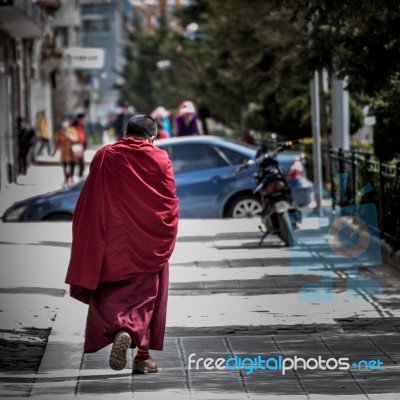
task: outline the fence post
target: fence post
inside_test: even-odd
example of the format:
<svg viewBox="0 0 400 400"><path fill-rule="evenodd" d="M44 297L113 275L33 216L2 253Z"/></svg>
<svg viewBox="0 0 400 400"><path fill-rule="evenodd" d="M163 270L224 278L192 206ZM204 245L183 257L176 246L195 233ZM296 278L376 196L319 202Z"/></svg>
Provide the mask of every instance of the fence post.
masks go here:
<svg viewBox="0 0 400 400"><path fill-rule="evenodd" d="M342 179L342 175L344 172L344 152L342 148L339 148L338 151L339 169L339 174L340 178L338 179ZM339 202L340 206L343 206L344 204L344 196L342 196L342 192L343 188L341 186L341 182L340 180L339 186L340 198Z"/></svg>
<svg viewBox="0 0 400 400"><path fill-rule="evenodd" d="M352 183L351 188L353 192L352 192L350 197L349 195L349 199L355 199L357 193L356 182L357 170L356 172L357 165L356 158L356 154L354 150L351 153L352 171Z"/></svg>
<svg viewBox="0 0 400 400"><path fill-rule="evenodd" d="M380 230L380 232L383 238L384 236L384 203L383 205L384 197L384 183L383 179L384 177L382 174L382 163L380 159L379 160L379 210Z"/></svg>
<svg viewBox="0 0 400 400"><path fill-rule="evenodd" d="M395 245L398 250L400 247L400 211L398 206L397 208L396 229L396 241ZM400 199L400 160L398 160L396 165L395 176L395 184L397 188L397 199Z"/></svg>
<svg viewBox="0 0 400 400"><path fill-rule="evenodd" d="M340 174L344 173L344 153L342 148L339 148L338 150L339 168L339 172Z"/></svg>
<svg viewBox="0 0 400 400"><path fill-rule="evenodd" d="M329 149L328 150L330 166L329 170L330 174L331 188L332 209L335 210L336 208L336 202L335 193L336 189L335 187L333 171L334 171L333 163L334 153L337 151L329 147Z"/></svg>

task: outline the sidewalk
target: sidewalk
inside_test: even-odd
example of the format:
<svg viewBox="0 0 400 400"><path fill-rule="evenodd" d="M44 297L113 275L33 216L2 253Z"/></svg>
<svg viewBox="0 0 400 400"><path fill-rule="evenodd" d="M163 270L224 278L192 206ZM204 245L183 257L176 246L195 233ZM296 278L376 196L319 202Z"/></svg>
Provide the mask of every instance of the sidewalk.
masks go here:
<svg viewBox="0 0 400 400"><path fill-rule="evenodd" d="M306 303L299 300L298 291L301 286L320 281L318 274L303 275L292 266L290 252L275 236L268 237L262 246L258 247L258 220L180 220L178 241L171 262L169 308L164 352L152 352L159 367L159 374L132 377L130 369L133 353L125 370L113 371L108 368L110 346L97 353L84 355L82 351L86 312L86 306L68 297L64 280L71 238L70 223L0 224L0 245L2 254L0 303L4 312L0 313L1 329L15 330L20 322L26 327L52 328L38 373L26 371L0 373L0 397L12 398L64 399L100 397L106 399L295 399L398 399L400 391L400 371L399 296L400 275L386 265L361 271L364 277L377 280L383 289L380 296L364 293L357 297L347 297L347 279L343 271L333 272L333 301L324 303ZM368 371L352 368L346 371L302 370L282 372L257 370L247 375L245 370L224 371L188 368L188 357L195 352L197 357L270 357L349 357L352 361L380 359L384 364L384 370ZM53 167L46 167L50 177Z"/></svg>

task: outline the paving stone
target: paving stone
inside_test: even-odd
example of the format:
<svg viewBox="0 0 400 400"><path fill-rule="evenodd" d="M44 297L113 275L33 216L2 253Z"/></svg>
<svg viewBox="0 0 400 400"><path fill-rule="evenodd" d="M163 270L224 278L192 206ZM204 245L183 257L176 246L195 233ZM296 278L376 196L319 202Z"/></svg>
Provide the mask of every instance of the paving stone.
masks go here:
<svg viewBox="0 0 400 400"><path fill-rule="evenodd" d="M266 393L261 394L253 393L249 393L249 397L247 397L251 400L275 400L279 399L286 400L307 400L310 398L305 394L300 394L290 395L286 394L277 396L276 394Z"/></svg>
<svg viewBox="0 0 400 400"><path fill-rule="evenodd" d="M133 379L130 374L122 376L101 376L97 379L82 379L78 382L77 389L77 394L103 395L107 394L110 396L116 394L116 395L128 393L132 393L133 389Z"/></svg>
<svg viewBox="0 0 400 400"><path fill-rule="evenodd" d="M24 398L28 397L31 389L32 385L31 383L14 383L0 382L0 397L8 398L12 398L19 397Z"/></svg>
<svg viewBox="0 0 400 400"><path fill-rule="evenodd" d="M276 341L283 354L288 357L297 355L299 357L311 357L315 355L331 355L331 352L326 347L322 341L318 337L308 338L306 335L299 338L290 337L292 338L284 338L277 335Z"/></svg>
<svg viewBox="0 0 400 400"><path fill-rule="evenodd" d="M148 391L144 391L136 390L131 398L133 398L136 400L189 400L194 397L190 397L190 392L185 390L182 391L173 389L172 390L168 389L165 389L161 391L154 391L156 390Z"/></svg>
<svg viewBox="0 0 400 400"><path fill-rule="evenodd" d="M241 287L238 281L236 280L222 280L218 281L203 281L202 284L205 290L206 289L221 289L225 290L234 289L238 289Z"/></svg>
<svg viewBox="0 0 400 400"><path fill-rule="evenodd" d="M199 290L204 289L203 282L199 281L200 282L174 282L169 284L169 289L172 290Z"/></svg>
<svg viewBox="0 0 400 400"><path fill-rule="evenodd" d="M359 387L349 374L339 374L337 373L335 374L314 375L311 377L301 377L301 383L307 393L311 394L320 395L322 394L334 396L339 395L358 395L363 394Z"/></svg>
<svg viewBox="0 0 400 400"><path fill-rule="evenodd" d="M69 395L72 399L75 394L75 389L78 381L77 377L67 380L52 382L36 382L35 385L30 394L29 397L34 397L41 398L42 396L51 395L58 398L58 396L63 395Z"/></svg>
<svg viewBox="0 0 400 400"><path fill-rule="evenodd" d="M367 337L362 337L350 335L344 335L336 338L328 338L324 339L328 347L332 352L338 356L347 356L354 355L360 357L366 355L375 355L377 356L382 355L382 352L378 349L369 341Z"/></svg>
<svg viewBox="0 0 400 400"><path fill-rule="evenodd" d="M221 260L217 261L196 261L195 263L196 267L205 268L209 267L216 268L229 268L230 266L228 260Z"/></svg>
<svg viewBox="0 0 400 400"><path fill-rule="evenodd" d="M215 393L230 391L233 393L243 392L244 390L238 371L220 371L212 373L211 371L206 372L202 371L193 371L191 375L191 390L200 391L212 391Z"/></svg>
<svg viewBox="0 0 400 400"><path fill-rule="evenodd" d="M303 393L303 391L296 376L292 373L284 375L279 371L256 371L245 377L245 384L249 393L260 393L273 394L277 396L284 395L294 395Z"/></svg>
<svg viewBox="0 0 400 400"><path fill-rule="evenodd" d="M52 342L47 345L45 354L42 359L40 371L42 372L58 370L71 369L75 368L79 370L82 358L83 347L81 344L77 344L65 342Z"/></svg>
<svg viewBox="0 0 400 400"><path fill-rule="evenodd" d="M276 288L277 286L275 281L271 278L267 278L263 279L256 279L240 280L238 281L239 287L244 288Z"/></svg>
<svg viewBox="0 0 400 400"><path fill-rule="evenodd" d="M311 400L367 400L372 399L363 394L343 394L337 393L333 395L331 394L326 395L324 394L319 394L321 393L316 394L310 393L308 399Z"/></svg>
<svg viewBox="0 0 400 400"><path fill-rule="evenodd" d="M260 259L250 258L252 259L236 259L238 260L232 259L228 260L229 266L232 268L253 267L258 267L262 266L262 263Z"/></svg>
<svg viewBox="0 0 400 400"><path fill-rule="evenodd" d="M235 392L227 390L225 391L217 391L219 392L203 390L199 391L192 389L190 399L193 400L249 400L249 394L245 392Z"/></svg>
<svg viewBox="0 0 400 400"><path fill-rule="evenodd" d="M181 393L188 392L188 387L189 387L186 375L185 375L181 369L177 369L173 371L169 369L164 370L160 368L158 374L136 375L132 376L133 382L133 390L135 393L144 391L149 392L157 392L161 393L165 391L169 393L176 392Z"/></svg>
<svg viewBox="0 0 400 400"><path fill-rule="evenodd" d="M371 400L398 400L399 398L399 393L397 390L396 392L390 393L372 393L368 394L368 398Z"/></svg>

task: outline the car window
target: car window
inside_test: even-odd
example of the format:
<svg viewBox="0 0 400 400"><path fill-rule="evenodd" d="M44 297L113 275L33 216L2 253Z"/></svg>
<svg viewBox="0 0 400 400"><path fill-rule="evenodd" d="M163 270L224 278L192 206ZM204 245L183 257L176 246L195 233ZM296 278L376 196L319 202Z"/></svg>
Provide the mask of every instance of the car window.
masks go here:
<svg viewBox="0 0 400 400"><path fill-rule="evenodd" d="M227 163L212 146L201 143L195 144L185 144L175 145L170 147L170 153L175 173L182 172L187 172L215 168L228 165Z"/></svg>
<svg viewBox="0 0 400 400"><path fill-rule="evenodd" d="M237 151L223 147L218 146L219 151L221 151L229 161L230 163L234 165L243 163L243 162L249 158L245 156L245 155Z"/></svg>

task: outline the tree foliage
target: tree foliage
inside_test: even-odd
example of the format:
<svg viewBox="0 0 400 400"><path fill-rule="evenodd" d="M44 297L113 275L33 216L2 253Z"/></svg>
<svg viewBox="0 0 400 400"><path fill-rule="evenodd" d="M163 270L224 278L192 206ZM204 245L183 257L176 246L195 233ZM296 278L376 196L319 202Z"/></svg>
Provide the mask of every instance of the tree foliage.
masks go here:
<svg viewBox="0 0 400 400"><path fill-rule="evenodd" d="M374 128L375 146L375 152L386 159L393 156L396 152L400 152L400 141L395 138L399 136L400 107L399 100L400 96L399 83L400 59L400 2L396 0L354 0L347 2L335 0L314 0L310 1L286 0L283 4L294 9L293 18L304 21L304 29L310 29L310 46L304 53L304 59L309 67L319 68L324 67L342 77L349 76L349 92L358 98L370 103L375 111L377 124Z"/></svg>
<svg viewBox="0 0 400 400"><path fill-rule="evenodd" d="M347 2L336 0L248 0L193 0L189 6L179 9L176 16L182 29L170 29L166 21L160 21L155 36L147 36L138 23L132 37L132 46L127 49L128 62L124 73L125 85L121 90L121 99L129 100L139 109L147 113L160 104L174 110L183 100L192 99L199 105L207 106L213 114L237 129L245 114L248 127L294 137L309 136L311 132L309 86L310 71L326 69L329 73L349 77L353 126L352 134L361 118L357 102L384 104L390 111L389 125L394 117L400 120L398 72L400 68L400 2L392 0L351 0ZM201 36L191 37L185 34L185 27L194 22L198 24ZM158 69L156 63L161 60L170 60L170 68ZM379 132L380 122L377 114Z"/></svg>

